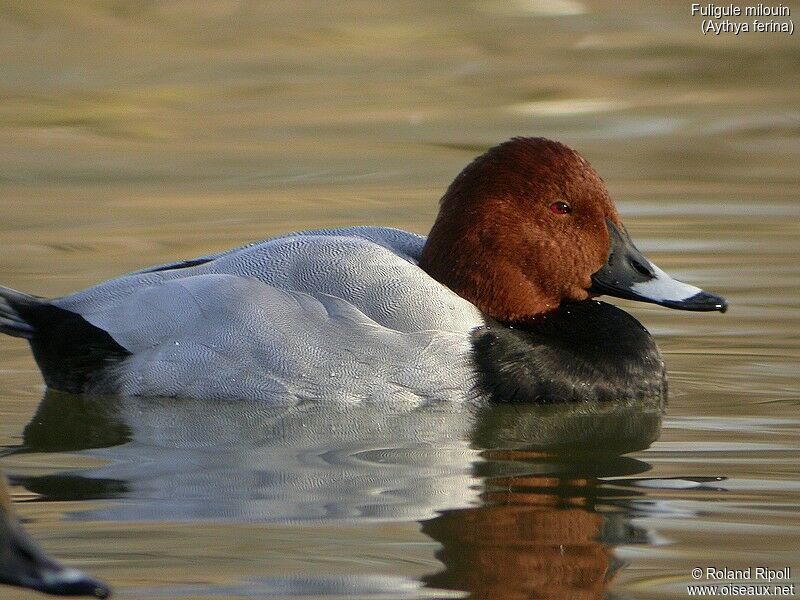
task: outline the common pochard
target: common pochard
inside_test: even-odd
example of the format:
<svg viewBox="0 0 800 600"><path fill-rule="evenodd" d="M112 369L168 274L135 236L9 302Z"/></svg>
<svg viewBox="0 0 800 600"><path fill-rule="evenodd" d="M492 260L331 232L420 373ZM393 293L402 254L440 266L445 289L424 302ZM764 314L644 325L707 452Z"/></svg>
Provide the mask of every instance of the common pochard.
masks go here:
<svg viewBox="0 0 800 600"><path fill-rule="evenodd" d="M229 399L256 398L274 401L396 399L403 402L470 398L541 402L664 396L667 386L662 358L650 334L632 317L614 306L591 299L599 293L687 310L725 312L726 300L675 280L643 256L632 243L600 177L583 157L563 144L542 138L514 138L481 154L456 177L443 196L438 216L427 238L393 228L356 227L298 232L216 254L138 271L61 298L47 300L0 287L0 331L28 339L47 385L71 392Z"/></svg>

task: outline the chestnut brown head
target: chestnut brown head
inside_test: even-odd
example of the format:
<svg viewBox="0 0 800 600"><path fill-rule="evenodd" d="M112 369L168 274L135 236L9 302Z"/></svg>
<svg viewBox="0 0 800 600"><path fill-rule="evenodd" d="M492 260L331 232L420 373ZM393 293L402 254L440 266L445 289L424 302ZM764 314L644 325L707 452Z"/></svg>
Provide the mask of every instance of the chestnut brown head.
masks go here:
<svg viewBox="0 0 800 600"><path fill-rule="evenodd" d="M502 321L522 321L557 308L564 302L581 301L600 292L693 310L723 310L724 300L670 278L638 252L627 235L602 179L584 158L566 145L543 138L514 138L480 155L455 178L441 200L440 210L421 256L420 267L490 316ZM608 264L613 257L617 265Z"/></svg>

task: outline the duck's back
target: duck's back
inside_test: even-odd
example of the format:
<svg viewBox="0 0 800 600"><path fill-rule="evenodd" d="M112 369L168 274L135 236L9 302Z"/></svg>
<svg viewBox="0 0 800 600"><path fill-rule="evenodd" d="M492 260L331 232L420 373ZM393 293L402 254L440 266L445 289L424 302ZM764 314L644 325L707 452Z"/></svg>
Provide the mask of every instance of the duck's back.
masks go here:
<svg viewBox="0 0 800 600"><path fill-rule="evenodd" d="M469 374L469 332L484 321L476 308L428 276L417 264L425 239L421 236L389 228L358 227L298 233L253 244L216 255L161 266L127 275L52 302L54 306L80 315L131 354L96 381L97 387L126 394L265 398L277 400L327 397L372 398L441 398L463 390Z"/></svg>

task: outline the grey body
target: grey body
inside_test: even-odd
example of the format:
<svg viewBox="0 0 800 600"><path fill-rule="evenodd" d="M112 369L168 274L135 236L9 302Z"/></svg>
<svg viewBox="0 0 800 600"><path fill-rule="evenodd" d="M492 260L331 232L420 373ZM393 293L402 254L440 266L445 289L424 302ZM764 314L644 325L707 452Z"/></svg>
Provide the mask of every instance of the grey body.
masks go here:
<svg viewBox="0 0 800 600"><path fill-rule="evenodd" d="M478 309L427 275L416 265L426 238L391 228L356 227L291 234L193 261L194 266L166 265L127 275L51 302L55 306L75 313L106 333L131 354L98 378L92 391L130 395L265 399L278 402L328 398L359 400L375 399L438 400L465 397L473 377L469 356L469 332L484 322Z"/></svg>

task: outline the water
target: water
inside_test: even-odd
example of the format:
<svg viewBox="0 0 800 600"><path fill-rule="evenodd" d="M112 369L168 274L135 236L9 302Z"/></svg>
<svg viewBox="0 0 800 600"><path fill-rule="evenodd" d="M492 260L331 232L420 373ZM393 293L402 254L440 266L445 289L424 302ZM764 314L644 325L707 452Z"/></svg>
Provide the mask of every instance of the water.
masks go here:
<svg viewBox="0 0 800 600"><path fill-rule="evenodd" d="M695 566L791 568L795 582L800 572L800 374L800 174L800 49L795 35L702 36L684 1L636 5L568 0L489 0L459 3L230 2L0 3L0 283L46 296L59 295L142 266L203 254L282 232L320 226L381 223L426 233L443 188L472 156L513 135L546 135L579 148L603 175L638 246L673 275L727 296L732 307L726 315L684 313L619 301L653 332L667 359L671 399L663 424L650 411L622 405L607 413L590 408L466 410L346 407L322 413L312 405L295 409L47 395L24 342L0 338L0 446L29 448L0 459L27 527L53 555L112 582L121 598L320 597L365 598L685 598ZM558 439L588 439L592 455L569 450L548 457L535 449ZM27 592L3 589L3 598L32 598Z"/></svg>

